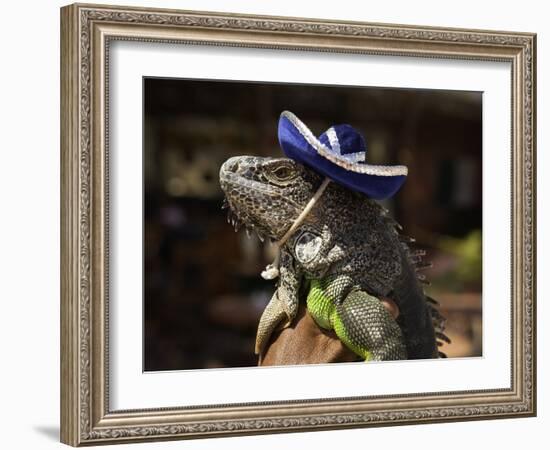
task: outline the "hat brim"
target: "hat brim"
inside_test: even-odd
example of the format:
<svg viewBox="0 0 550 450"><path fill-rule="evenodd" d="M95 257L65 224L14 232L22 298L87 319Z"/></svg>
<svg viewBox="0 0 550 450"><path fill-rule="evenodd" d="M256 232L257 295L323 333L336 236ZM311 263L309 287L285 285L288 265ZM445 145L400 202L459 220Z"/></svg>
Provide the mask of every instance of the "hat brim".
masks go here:
<svg viewBox="0 0 550 450"><path fill-rule="evenodd" d="M371 198L380 200L390 197L396 193L405 181L407 170L405 166L380 166L364 164L354 164L332 160L327 147L322 144L299 119L291 113L286 111L280 116L278 131L278 136L281 147L286 156L309 167L345 187L364 194Z"/></svg>

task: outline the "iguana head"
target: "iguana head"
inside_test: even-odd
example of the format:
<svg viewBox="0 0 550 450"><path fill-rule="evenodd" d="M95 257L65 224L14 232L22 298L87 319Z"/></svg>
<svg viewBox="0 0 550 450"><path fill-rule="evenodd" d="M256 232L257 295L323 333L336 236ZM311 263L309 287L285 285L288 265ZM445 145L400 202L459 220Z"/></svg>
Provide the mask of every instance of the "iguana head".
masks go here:
<svg viewBox="0 0 550 450"><path fill-rule="evenodd" d="M316 173L300 164L286 158L277 158L242 156L231 158L224 163L220 170L220 184L226 196L226 200L230 210L230 219L236 227L242 224L248 228L256 231L261 238L267 237L273 240L279 240L294 222L322 181L322 177Z"/></svg>

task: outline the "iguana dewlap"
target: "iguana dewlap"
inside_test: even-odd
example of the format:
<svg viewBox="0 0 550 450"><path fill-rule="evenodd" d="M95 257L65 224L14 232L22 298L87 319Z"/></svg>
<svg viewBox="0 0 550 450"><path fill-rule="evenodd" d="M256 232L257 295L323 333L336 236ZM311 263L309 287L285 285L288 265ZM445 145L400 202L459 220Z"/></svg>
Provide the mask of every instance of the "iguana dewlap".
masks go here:
<svg viewBox="0 0 550 450"><path fill-rule="evenodd" d="M310 213L280 249L279 274L277 289L263 314L258 327L256 352L261 353L275 329L290 325L296 316L299 300L305 289L308 309L319 326L333 328L344 343L364 359L413 359L438 357L435 325L440 326L439 317L425 295L419 283L414 263L414 255L397 231L397 224L379 204L363 195L349 190L335 183L330 183ZM263 238L279 241L286 233L323 182L323 177L314 171L290 159L244 156L230 158L220 169L220 183L230 210L230 219L236 228L242 224ZM396 323L378 300L383 297L391 298L398 306L400 315Z"/></svg>

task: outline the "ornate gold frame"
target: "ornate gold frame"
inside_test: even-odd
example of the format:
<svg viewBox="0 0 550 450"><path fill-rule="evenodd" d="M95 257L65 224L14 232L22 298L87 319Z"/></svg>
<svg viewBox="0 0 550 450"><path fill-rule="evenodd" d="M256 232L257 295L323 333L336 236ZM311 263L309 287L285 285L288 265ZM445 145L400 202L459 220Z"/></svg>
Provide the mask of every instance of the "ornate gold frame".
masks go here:
<svg viewBox="0 0 550 450"><path fill-rule="evenodd" d="M317 430L325 429L527 416L536 414L535 291L535 179L535 66L536 34L455 29L274 17L75 4L61 9L61 407L61 441L74 446L135 441ZM414 56L418 57L508 61L512 68L512 358L512 384L509 389L328 400L299 401L153 410L110 411L108 394L108 274L107 265L108 157L107 64L111 40L128 40L208 44L212 45Z"/></svg>

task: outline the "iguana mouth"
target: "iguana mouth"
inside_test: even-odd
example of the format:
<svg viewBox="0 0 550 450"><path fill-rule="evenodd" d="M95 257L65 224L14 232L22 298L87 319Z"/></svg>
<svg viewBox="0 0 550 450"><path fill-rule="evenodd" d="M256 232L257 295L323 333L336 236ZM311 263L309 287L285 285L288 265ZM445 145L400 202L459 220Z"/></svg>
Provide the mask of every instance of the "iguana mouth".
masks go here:
<svg viewBox="0 0 550 450"><path fill-rule="evenodd" d="M254 232L262 243L267 239L273 242L273 239L265 234L257 227L250 221L248 217L240 217L236 209L232 208L231 202L225 197L224 197L221 208L222 210L227 209L227 223L232 225L236 233L238 232L243 226L249 239Z"/></svg>
<svg viewBox="0 0 550 450"><path fill-rule="evenodd" d="M236 233L244 226L246 233L249 238L250 238L254 232L262 243L267 239L273 240L263 229L254 223L253 219L238 208L234 206L229 196L226 194L223 200L221 208L223 210L227 209L227 221L234 229ZM220 179L223 191L227 193L226 188L231 186L233 184L238 185L237 180L243 178L236 174L229 172L220 171Z"/></svg>

